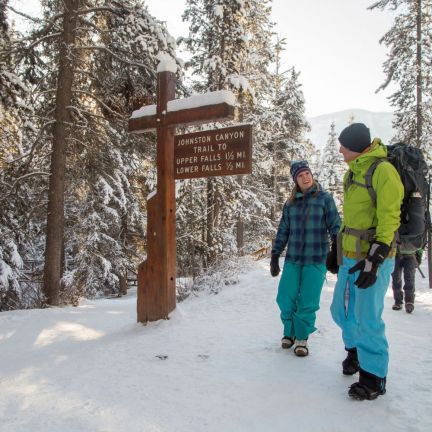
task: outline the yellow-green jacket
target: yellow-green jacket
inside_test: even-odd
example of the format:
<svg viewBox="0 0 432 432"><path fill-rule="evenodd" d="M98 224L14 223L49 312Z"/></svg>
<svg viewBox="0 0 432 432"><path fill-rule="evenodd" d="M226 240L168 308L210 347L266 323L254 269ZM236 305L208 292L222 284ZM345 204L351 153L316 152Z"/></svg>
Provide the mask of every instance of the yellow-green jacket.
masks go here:
<svg viewBox="0 0 432 432"><path fill-rule="evenodd" d="M394 166L388 162L383 162L377 166L372 178L372 184L377 196L376 208L367 189L353 183L344 191L343 222L342 231L345 226L359 230L376 229L376 240L386 244L390 245L400 224L400 213L401 205L404 195L404 189L398 173ZM354 160L348 163L350 169L353 173L353 180L360 183L365 184L364 176L371 164L379 158L386 158L387 150L380 139L375 138L372 143L371 149ZM342 240L342 247L345 254L352 257L356 250L356 244L357 238L344 232ZM367 252L371 243L361 239L361 253ZM344 184L347 184L348 172L344 176Z"/></svg>

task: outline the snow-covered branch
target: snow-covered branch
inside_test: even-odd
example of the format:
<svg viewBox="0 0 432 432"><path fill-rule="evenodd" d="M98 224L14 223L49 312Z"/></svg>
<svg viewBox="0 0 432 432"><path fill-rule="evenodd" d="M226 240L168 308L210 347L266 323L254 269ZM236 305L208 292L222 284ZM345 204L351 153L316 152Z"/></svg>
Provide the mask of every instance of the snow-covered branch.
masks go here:
<svg viewBox="0 0 432 432"><path fill-rule="evenodd" d="M3 201L9 197L13 192L16 186L22 181L30 177L39 176L50 176L50 173L49 173L42 171L37 171L29 173L28 173L15 179L15 180L11 185L9 184L4 184L10 189L4 196L0 197L0 202Z"/></svg>
<svg viewBox="0 0 432 432"><path fill-rule="evenodd" d="M90 97L100 104L100 105L111 113L117 116L121 117L121 114L113 110L108 106L101 100L98 97L91 93L86 91L82 90L73 89L72 91L73 93L84 94Z"/></svg>
<svg viewBox="0 0 432 432"><path fill-rule="evenodd" d="M389 85L393 78L393 76L395 72L395 68L392 68L389 72L387 76L387 78L385 82L378 87L375 91L375 93L377 93L382 90L383 90Z"/></svg>
<svg viewBox="0 0 432 432"><path fill-rule="evenodd" d="M156 76L154 70L153 70L144 64L127 60L123 58L122 58L106 47L102 46L98 46L94 45L95 46L86 46L74 47L75 50L99 50L104 51L108 53L121 62L129 65L139 67L145 69L151 76L155 78Z"/></svg>
<svg viewBox="0 0 432 432"><path fill-rule="evenodd" d="M47 20L42 18L36 17L31 16L22 12L7 4L6 7L14 13L36 23L47 22ZM53 18L53 20L57 18L63 16L61 15Z"/></svg>
<svg viewBox="0 0 432 432"><path fill-rule="evenodd" d="M11 165L16 163L28 157L29 157L29 159L26 164L26 167L28 167L33 157L35 150L42 141L40 138L47 127L55 123L55 121L54 120L50 120L41 127L35 139L34 140L32 145L30 151L10 161L5 162Z"/></svg>

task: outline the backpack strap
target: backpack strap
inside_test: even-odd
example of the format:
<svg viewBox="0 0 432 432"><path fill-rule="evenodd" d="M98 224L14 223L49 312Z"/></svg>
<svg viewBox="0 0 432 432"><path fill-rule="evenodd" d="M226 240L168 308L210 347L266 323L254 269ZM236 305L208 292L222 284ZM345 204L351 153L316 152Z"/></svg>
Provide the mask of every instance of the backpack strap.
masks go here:
<svg viewBox="0 0 432 432"><path fill-rule="evenodd" d="M347 191L349 187L353 184L355 184L361 187L366 188L371 198L373 204L376 208L377 196L375 191L373 188L372 181L373 175L378 165L383 162L387 160L386 158L379 158L371 164L366 173L364 177L365 179L365 184L353 180L353 173L350 169L349 171L347 179L345 183L345 191Z"/></svg>
<svg viewBox="0 0 432 432"><path fill-rule="evenodd" d="M376 231L375 228L359 230L348 227L345 227L338 235L338 242L337 247L338 264L342 265L342 236L344 233L356 237L356 258L361 260L361 240L372 242L375 238ZM351 185L354 184L367 189L373 204L376 208L377 196L376 192L373 188L372 181L373 175L378 165L388 160L385 158L379 158L371 164L365 175L365 184L353 180L353 172L350 170L344 186L345 193ZM396 231L395 237L391 245L392 247L396 247L396 240L399 238Z"/></svg>

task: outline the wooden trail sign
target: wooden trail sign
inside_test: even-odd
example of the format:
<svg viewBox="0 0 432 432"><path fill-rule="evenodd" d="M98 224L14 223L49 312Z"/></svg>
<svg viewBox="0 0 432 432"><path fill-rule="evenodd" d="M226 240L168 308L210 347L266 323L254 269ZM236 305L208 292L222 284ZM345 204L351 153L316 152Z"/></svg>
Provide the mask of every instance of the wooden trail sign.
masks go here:
<svg viewBox="0 0 432 432"><path fill-rule="evenodd" d="M138 268L137 320L142 323L168 318L168 314L176 307L176 292L175 288L176 272L175 196L175 166L174 137L175 127L233 119L235 99L233 93L226 91L212 92L204 95L175 100L175 69L159 65L157 77L157 104L144 107L134 112L129 121L129 132L142 133L157 129L157 191L148 198L147 207L147 259ZM245 152L245 157L239 154L234 161L245 164L244 172L250 172L250 144L244 148L236 144L240 152ZM240 174L240 166L237 171L232 170L232 174ZM203 154L214 154L207 149ZM218 175L213 173L207 175Z"/></svg>
<svg viewBox="0 0 432 432"><path fill-rule="evenodd" d="M203 177L245 174L251 173L252 169L252 127L249 123L221 129L213 129L182 135L175 136L175 160L174 173L175 179L183 179Z"/></svg>

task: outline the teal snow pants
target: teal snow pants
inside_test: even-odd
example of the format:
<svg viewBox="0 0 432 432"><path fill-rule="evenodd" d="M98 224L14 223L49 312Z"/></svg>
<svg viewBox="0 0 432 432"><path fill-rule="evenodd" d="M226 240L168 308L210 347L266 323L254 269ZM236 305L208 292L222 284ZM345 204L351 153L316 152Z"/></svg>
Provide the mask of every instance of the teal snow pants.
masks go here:
<svg viewBox="0 0 432 432"><path fill-rule="evenodd" d="M284 327L284 335L290 337L294 337L299 340L307 339L309 335L316 330L315 326L316 314L319 308L320 297L326 273L326 269L324 264L301 265L290 262L285 262L279 284L277 298L276 300L281 312L280 316Z"/></svg>
<svg viewBox="0 0 432 432"><path fill-rule="evenodd" d="M382 316L385 295L389 285L390 277L394 267L394 259L386 259L379 268L376 283L368 288L360 289L354 283L360 273L348 274L349 269L356 264L357 260L343 257L343 265L339 267L338 279L335 287L331 309L333 319L342 330L342 337L346 348L352 348L356 347L361 368L366 371L382 378L387 376L389 359L388 350L388 344L385 334L385 326Z"/></svg>

